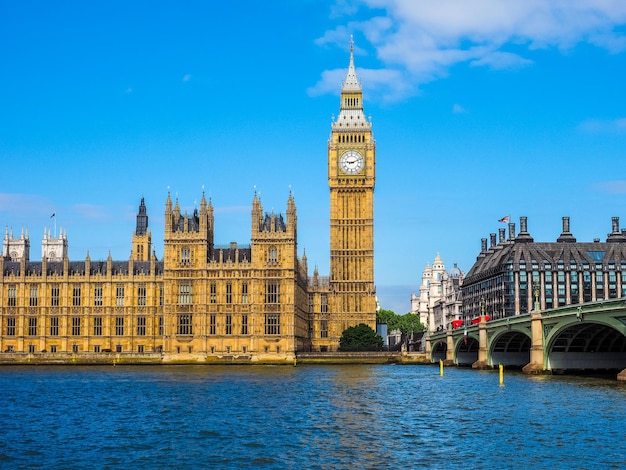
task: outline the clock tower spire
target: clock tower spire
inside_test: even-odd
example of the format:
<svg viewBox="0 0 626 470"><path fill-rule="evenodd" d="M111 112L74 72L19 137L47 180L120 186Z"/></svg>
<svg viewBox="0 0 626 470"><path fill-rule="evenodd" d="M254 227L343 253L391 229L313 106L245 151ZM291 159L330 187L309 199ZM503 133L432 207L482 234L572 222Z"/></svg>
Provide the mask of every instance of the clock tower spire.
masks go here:
<svg viewBox="0 0 626 470"><path fill-rule="evenodd" d="M328 177L330 193L330 256L329 341L338 341L345 328L364 323L375 329L376 321L376 297L374 279L374 213L375 157L376 149L371 122L367 120L363 109L362 88L357 76L354 64L354 43L351 37L350 46L350 59L346 78L341 89L340 111L337 119L332 122L331 133L328 143Z"/></svg>

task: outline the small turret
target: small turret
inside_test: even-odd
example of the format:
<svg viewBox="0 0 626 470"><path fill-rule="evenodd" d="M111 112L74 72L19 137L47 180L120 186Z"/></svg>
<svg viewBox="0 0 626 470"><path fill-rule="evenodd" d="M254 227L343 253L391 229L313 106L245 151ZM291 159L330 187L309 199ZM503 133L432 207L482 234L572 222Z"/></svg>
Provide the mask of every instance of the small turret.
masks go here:
<svg viewBox="0 0 626 470"><path fill-rule="evenodd" d="M151 250L151 233L148 227L148 220L147 209L144 198L142 197L139 205L137 217L136 228L132 237L132 245L130 259L136 261L147 261L149 258ZM167 224L167 215L165 219Z"/></svg>
<svg viewBox="0 0 626 470"><path fill-rule="evenodd" d="M19 260L29 261L30 249L30 242L27 229L26 231L22 228L20 237L18 238L13 237L12 229L9 233L9 229L7 226L3 243L3 257L8 258L12 261L21 261Z"/></svg>

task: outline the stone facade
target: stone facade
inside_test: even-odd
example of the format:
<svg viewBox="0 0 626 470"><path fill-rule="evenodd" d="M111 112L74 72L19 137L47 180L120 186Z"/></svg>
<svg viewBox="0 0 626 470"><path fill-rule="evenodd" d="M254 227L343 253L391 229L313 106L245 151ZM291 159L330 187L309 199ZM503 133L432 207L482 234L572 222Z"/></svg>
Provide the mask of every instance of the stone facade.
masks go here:
<svg viewBox="0 0 626 470"><path fill-rule="evenodd" d="M448 328L451 322L460 318L461 302L461 286L463 282L464 274L455 263L453 268L447 273L441 256L437 254L432 265L427 264L423 272L419 291L419 295L411 294L411 312L420 316L420 322L427 327L428 332L438 331Z"/></svg>
<svg viewBox="0 0 626 470"><path fill-rule="evenodd" d="M375 174L375 146L371 126L363 112L361 87L357 79L351 49L348 73L341 91L340 115L333 124L328 146L328 177L330 192L331 275L321 277L316 269L309 278L306 256L298 257L296 204L292 194L288 196L285 215L265 212L256 191L252 199L250 245L215 245L213 203L202 194L199 205L192 214L182 213L177 199L172 201L169 192L165 203L164 258L159 261L153 251L146 204L141 198L129 260L114 261L110 255L105 261L69 261L67 254L67 234L57 237L44 236L41 261L30 261L27 233L16 239L7 231L0 267L0 351L18 354L47 354L100 355L104 353L158 355L166 360L241 361L291 361L298 351L337 351L342 330L363 322L375 328L373 201Z"/></svg>

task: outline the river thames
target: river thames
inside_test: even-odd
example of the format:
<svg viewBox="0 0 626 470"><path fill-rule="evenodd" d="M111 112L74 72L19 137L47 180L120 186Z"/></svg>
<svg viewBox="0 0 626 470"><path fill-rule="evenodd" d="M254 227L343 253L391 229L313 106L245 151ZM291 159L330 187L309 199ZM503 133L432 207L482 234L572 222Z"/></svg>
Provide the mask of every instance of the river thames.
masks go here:
<svg viewBox="0 0 626 470"><path fill-rule="evenodd" d="M12 366L0 368L0 384L2 389L0 457L0 468L215 468L360 469L409 468L626 468L626 386L610 380L555 376L529 376L505 371L504 385L500 387L498 373L448 368L441 377L437 366L370 365L304 366L173 366L31 367Z"/></svg>

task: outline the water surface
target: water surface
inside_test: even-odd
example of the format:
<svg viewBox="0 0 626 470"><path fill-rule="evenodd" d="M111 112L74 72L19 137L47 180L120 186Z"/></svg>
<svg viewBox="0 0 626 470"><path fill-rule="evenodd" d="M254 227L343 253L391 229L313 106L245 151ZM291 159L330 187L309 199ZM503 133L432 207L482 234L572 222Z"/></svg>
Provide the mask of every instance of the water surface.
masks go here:
<svg viewBox="0 0 626 470"><path fill-rule="evenodd" d="M0 384L3 396L0 412L0 468L297 468L323 469L423 467L430 468L626 468L626 386L600 379L544 376L535 377L506 373L504 386L499 386L498 373L449 368L441 378L437 366L363 365L317 366L202 366L0 367Z"/></svg>

